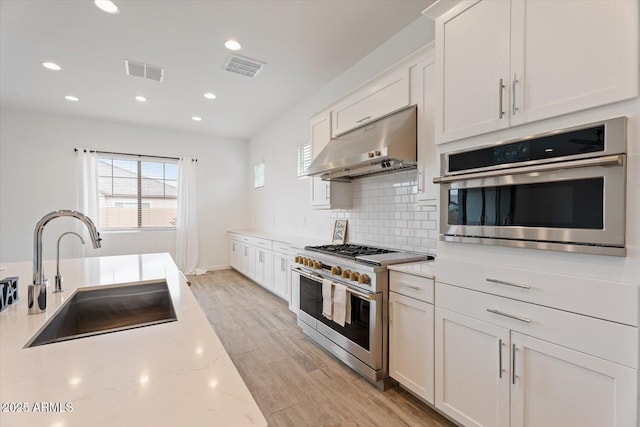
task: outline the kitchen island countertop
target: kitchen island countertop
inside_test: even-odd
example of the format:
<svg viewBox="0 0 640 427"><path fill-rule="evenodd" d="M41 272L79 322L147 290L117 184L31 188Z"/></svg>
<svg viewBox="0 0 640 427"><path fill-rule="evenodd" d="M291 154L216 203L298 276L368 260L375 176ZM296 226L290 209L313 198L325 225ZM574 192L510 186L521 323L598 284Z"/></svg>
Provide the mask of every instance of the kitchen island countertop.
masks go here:
<svg viewBox="0 0 640 427"><path fill-rule="evenodd" d="M266 426L266 421L224 348L188 287L184 278L167 253L61 260L61 272L64 276L63 293L52 293L53 286L50 282L47 293L48 305L46 313L27 315L27 287L32 277L31 262L6 264L1 277L19 276L19 300L0 314L0 424L10 426L44 426L49 427L102 426ZM166 279L171 295L178 321L29 348L23 347L77 288L86 285L102 285L150 280ZM44 262L45 273L53 280L55 262Z"/></svg>

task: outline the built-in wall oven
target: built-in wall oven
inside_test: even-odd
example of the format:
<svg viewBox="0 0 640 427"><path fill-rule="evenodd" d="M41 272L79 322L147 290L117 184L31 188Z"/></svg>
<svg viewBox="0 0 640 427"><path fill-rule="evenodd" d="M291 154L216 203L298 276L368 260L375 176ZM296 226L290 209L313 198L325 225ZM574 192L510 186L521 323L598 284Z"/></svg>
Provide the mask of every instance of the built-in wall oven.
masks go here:
<svg viewBox="0 0 640 427"><path fill-rule="evenodd" d="M626 117L613 119L469 150L446 153L441 158L442 176L433 181L441 184L440 238L445 241L464 242L623 256L625 252L626 143Z"/></svg>

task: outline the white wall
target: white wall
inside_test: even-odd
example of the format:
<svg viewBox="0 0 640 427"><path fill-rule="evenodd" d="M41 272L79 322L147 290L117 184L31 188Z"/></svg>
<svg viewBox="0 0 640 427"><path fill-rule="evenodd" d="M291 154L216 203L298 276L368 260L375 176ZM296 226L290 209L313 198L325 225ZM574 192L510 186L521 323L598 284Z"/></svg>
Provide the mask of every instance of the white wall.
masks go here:
<svg viewBox="0 0 640 427"><path fill-rule="evenodd" d="M313 95L305 100L251 140L249 144L249 168L265 160L266 182L263 188L248 190L251 206L250 227L258 230L289 235L297 235L326 240L330 238L332 223L330 211L314 210L310 209L310 181L306 179L298 180L296 176L296 148L309 142L309 120L314 114L359 85L435 39L433 21L421 16L411 24L329 83Z"/></svg>
<svg viewBox="0 0 640 427"><path fill-rule="evenodd" d="M24 261L32 258L32 240L34 225L45 214L56 209L75 209L77 177L75 147L140 154L198 158L197 174L200 245L199 267L206 268L228 265L227 229L245 227L249 218L248 213L247 190L249 186L247 166L248 146L246 141L220 138L194 133L179 132L106 121L36 112L30 112L4 108L0 113L0 262ZM102 232L102 250L89 250L88 255L111 255L158 252L168 252L175 256L175 231L140 231L136 232ZM43 244L44 258L54 258L57 237L61 232L78 229L74 219L61 218L53 221L45 228ZM82 256L80 241L67 236L61 243L61 257Z"/></svg>

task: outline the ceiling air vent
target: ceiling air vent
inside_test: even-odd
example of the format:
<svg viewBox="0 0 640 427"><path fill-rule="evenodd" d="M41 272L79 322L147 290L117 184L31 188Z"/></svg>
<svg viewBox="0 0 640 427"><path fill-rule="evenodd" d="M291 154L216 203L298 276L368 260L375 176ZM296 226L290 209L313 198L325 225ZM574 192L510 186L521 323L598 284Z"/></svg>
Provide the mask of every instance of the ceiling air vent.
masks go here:
<svg viewBox="0 0 640 427"><path fill-rule="evenodd" d="M133 61L125 59L125 70L127 75L140 77L159 82L162 82L164 75L164 68L148 64L141 62Z"/></svg>
<svg viewBox="0 0 640 427"><path fill-rule="evenodd" d="M223 68L227 71L239 74L250 77L256 77L258 73L263 69L266 63L245 57L238 55L230 55L226 60Z"/></svg>

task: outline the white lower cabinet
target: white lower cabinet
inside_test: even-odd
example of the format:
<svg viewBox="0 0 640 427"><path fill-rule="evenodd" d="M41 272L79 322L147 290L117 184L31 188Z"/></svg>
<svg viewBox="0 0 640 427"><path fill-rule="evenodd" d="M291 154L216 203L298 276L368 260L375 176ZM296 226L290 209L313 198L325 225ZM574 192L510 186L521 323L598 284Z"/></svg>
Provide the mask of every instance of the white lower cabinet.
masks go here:
<svg viewBox="0 0 640 427"><path fill-rule="evenodd" d="M289 255L274 252L272 256L273 258L273 287L272 291L277 295L286 300L289 300Z"/></svg>
<svg viewBox="0 0 640 427"><path fill-rule="evenodd" d="M256 272L254 278L255 281L265 288L272 291L273 289L273 256L271 251L266 250L257 248L256 251L256 255L255 259L256 265Z"/></svg>
<svg viewBox="0 0 640 427"><path fill-rule="evenodd" d="M434 400L433 321L434 312L433 305L395 292L389 292L389 375L398 381L401 385L426 401L433 404Z"/></svg>
<svg viewBox="0 0 640 427"><path fill-rule="evenodd" d="M626 345L636 337L629 326L560 311L438 283L436 291L435 328L435 407L464 426L559 427L573 426L588 427L637 427L637 370L618 361L631 360L626 353L638 351ZM585 349L608 356L610 360L587 353ZM625 343L615 344L611 339L620 336ZM566 322L559 322L555 313L566 317ZM607 347L615 347L614 352L599 349ZM548 339L560 340L554 343Z"/></svg>
<svg viewBox="0 0 640 427"><path fill-rule="evenodd" d="M233 232L230 236L229 257L231 267L283 299L289 301L290 287L289 259L290 257L288 244L250 235Z"/></svg>
<svg viewBox="0 0 640 427"><path fill-rule="evenodd" d="M522 334L511 331L511 355L514 374L511 383L511 426L516 427L543 427L560 426L605 427L637 426L635 413L637 404L634 393L630 391L635 389L636 371L627 367Z"/></svg>
<svg viewBox="0 0 640 427"><path fill-rule="evenodd" d="M509 361L508 357L509 329L500 327L436 307L435 314L435 325L436 407L444 413L465 426L487 426L504 427L509 426Z"/></svg>

